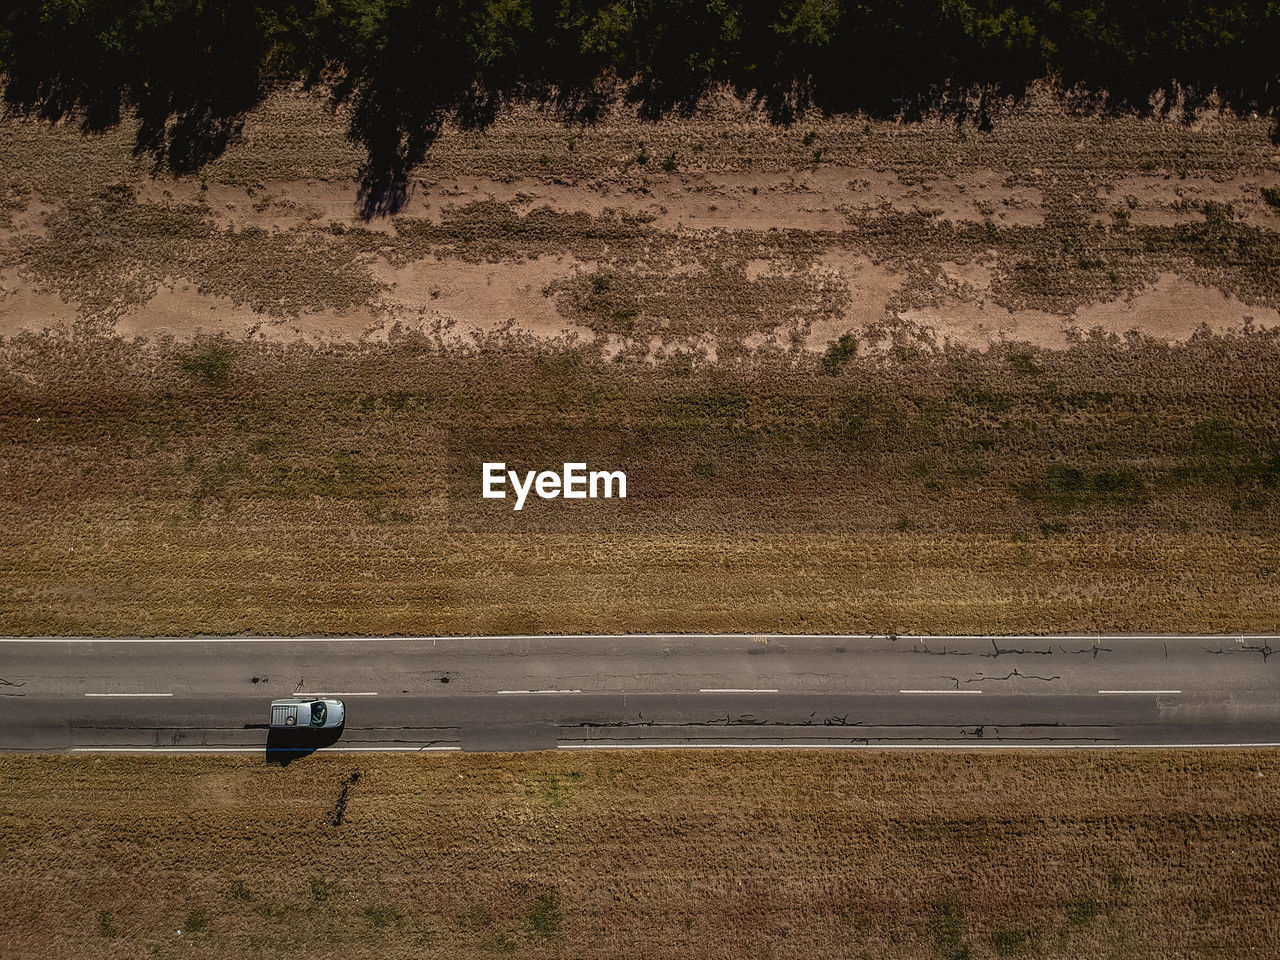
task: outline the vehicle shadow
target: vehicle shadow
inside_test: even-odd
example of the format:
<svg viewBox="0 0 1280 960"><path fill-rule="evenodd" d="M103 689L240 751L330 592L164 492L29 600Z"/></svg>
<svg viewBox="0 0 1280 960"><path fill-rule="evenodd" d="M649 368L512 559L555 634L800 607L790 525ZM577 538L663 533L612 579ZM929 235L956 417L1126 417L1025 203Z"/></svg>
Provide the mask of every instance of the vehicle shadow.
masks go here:
<svg viewBox="0 0 1280 960"><path fill-rule="evenodd" d="M344 728L314 730L308 729L289 729L271 728L268 733L265 749L265 758L268 763L286 766L313 753L318 750L335 744L341 737Z"/></svg>

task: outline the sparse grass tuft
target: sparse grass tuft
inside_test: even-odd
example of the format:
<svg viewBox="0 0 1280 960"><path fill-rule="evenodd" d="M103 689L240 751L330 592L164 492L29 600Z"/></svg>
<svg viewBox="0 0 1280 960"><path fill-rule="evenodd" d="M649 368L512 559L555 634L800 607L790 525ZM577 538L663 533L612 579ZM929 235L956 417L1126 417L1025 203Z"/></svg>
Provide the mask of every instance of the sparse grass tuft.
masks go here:
<svg viewBox="0 0 1280 960"><path fill-rule="evenodd" d="M1038 951L1041 938L1032 930L1021 928L1001 928L992 932L990 940L993 948L998 956L1019 956L1031 951Z"/></svg>
<svg viewBox="0 0 1280 960"><path fill-rule="evenodd" d="M179 356L178 365L183 372L212 385L226 383L234 362L234 353L230 342L220 339L200 341L188 352Z"/></svg>
<svg viewBox="0 0 1280 960"><path fill-rule="evenodd" d="M931 923L934 941L942 960L970 960L973 954L968 942L964 912L958 902L952 898L945 898L934 903L932 910Z"/></svg>
<svg viewBox="0 0 1280 960"><path fill-rule="evenodd" d="M526 914L525 927L531 937L541 940L558 940L563 938L563 916L560 893L554 888L539 895Z"/></svg>
<svg viewBox="0 0 1280 960"><path fill-rule="evenodd" d="M1103 905L1094 898L1086 896L1074 899L1068 902L1066 906L1066 918L1072 925L1086 925L1090 923L1103 913Z"/></svg>
<svg viewBox="0 0 1280 960"><path fill-rule="evenodd" d="M206 930L209 926L210 919L207 911L201 908L196 908L188 913L182 927L184 935L196 935Z"/></svg>
<svg viewBox="0 0 1280 960"><path fill-rule="evenodd" d="M119 930L116 924L112 911L103 909L98 911L98 925L100 934L103 938L112 939L119 935Z"/></svg>
<svg viewBox="0 0 1280 960"><path fill-rule="evenodd" d="M1148 484L1138 473L1127 470L1093 472L1065 464L1052 464L1046 470L1042 478L1022 485L1019 490L1025 499L1040 503L1056 512L1069 512L1096 505L1132 506L1142 503L1149 495Z"/></svg>
<svg viewBox="0 0 1280 960"><path fill-rule="evenodd" d="M336 882L322 878L311 878L311 899L313 903L323 903L337 896L340 892L340 887Z"/></svg>
<svg viewBox="0 0 1280 960"><path fill-rule="evenodd" d="M546 773L536 781L525 785L525 795L543 805L556 808L561 808L567 806L571 798L586 785L581 773L576 770L562 773Z"/></svg>
<svg viewBox="0 0 1280 960"><path fill-rule="evenodd" d="M393 905L384 902L368 903L363 907L361 912L369 924L375 928L388 928L400 924L403 918L401 911Z"/></svg>

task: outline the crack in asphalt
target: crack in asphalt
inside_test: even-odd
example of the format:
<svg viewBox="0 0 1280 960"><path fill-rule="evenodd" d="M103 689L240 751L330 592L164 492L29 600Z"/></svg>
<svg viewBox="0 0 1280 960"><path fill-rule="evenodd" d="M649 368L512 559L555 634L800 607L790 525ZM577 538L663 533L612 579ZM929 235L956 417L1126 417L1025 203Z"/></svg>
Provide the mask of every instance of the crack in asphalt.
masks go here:
<svg viewBox="0 0 1280 960"><path fill-rule="evenodd" d="M11 687L20 688L26 685L27 680L15 681L4 678L0 678L0 687ZM24 693L12 692L5 689L0 695L1 696L21 697L26 695Z"/></svg>
<svg viewBox="0 0 1280 960"><path fill-rule="evenodd" d="M1013 678L1027 679L1051 682L1060 679L1060 674L1048 677L1032 674L1023 674L1016 668L1003 677L995 676L987 676L981 673L965 679L963 683L976 683L990 681L1007 681ZM945 676L941 678L952 681L954 689L960 689L961 679L955 676Z"/></svg>
<svg viewBox="0 0 1280 960"><path fill-rule="evenodd" d="M1086 729L1092 727L1096 727L1104 729L1110 729L1110 725L1106 724L1076 725L1066 725L1055 722L1041 722L1037 723L1005 724L1004 727L1011 727L1018 729L1041 727L1060 727L1069 726L1073 729ZM979 739L987 739L986 733L987 725L981 725L974 728L971 734L966 729L961 727L963 733ZM992 725L993 732L991 739L1001 740L1001 725ZM1018 740L1024 740L1028 738L1019 737ZM1040 738L1044 739L1055 739L1053 738ZM1100 738L1088 738L1092 739L1102 739Z"/></svg>
<svg viewBox="0 0 1280 960"><path fill-rule="evenodd" d="M1220 646L1216 649L1208 647L1202 647L1202 651L1211 655L1233 655L1239 653L1259 653L1264 663L1268 661L1270 656L1276 651L1267 642L1260 645L1238 644L1235 648L1227 649Z"/></svg>
<svg viewBox="0 0 1280 960"><path fill-rule="evenodd" d="M1016 668L1003 677L988 677L981 673L977 677L971 678L965 682L982 682L987 680L1000 681L1007 681L1014 678L1037 680L1045 682L1051 682L1060 679L1060 675L1054 675L1049 677L1032 674L1022 674Z"/></svg>
<svg viewBox="0 0 1280 960"><path fill-rule="evenodd" d="M1041 737L1008 737L1002 736L1002 728L998 726L993 727L993 733L988 737L985 724L974 728L971 732L961 727L962 738L979 739L988 739L1000 741L1008 740L1012 742L1057 742L1064 738L1047 736ZM1085 737L1068 737L1067 739L1094 743L1114 741L1115 737L1090 736ZM1013 725L1016 730L1025 727L1046 726L1059 726L1055 724L1043 724L1023 724ZM1098 724L1093 726L1108 730L1110 725ZM1083 726L1078 726L1074 729L1087 729ZM1011 725L1003 725L1007 728Z"/></svg>
<svg viewBox="0 0 1280 960"><path fill-rule="evenodd" d="M991 641L993 652L989 654L985 653L980 655L986 657L998 657L1003 654L1021 654L1048 655L1052 654L1052 646L1043 650L1020 648L1003 648L999 647L994 637Z"/></svg>
<svg viewBox="0 0 1280 960"><path fill-rule="evenodd" d="M1059 650L1065 654L1074 655L1078 655L1085 654L1090 655L1092 659L1097 659L1099 652L1113 652L1112 648L1105 647L1096 644L1086 648L1081 648L1074 650L1068 650L1059 644Z"/></svg>
<svg viewBox="0 0 1280 960"><path fill-rule="evenodd" d="M1053 644L1044 649L1020 647L1008 648L999 646L996 640L991 639L992 652L977 654L982 657L996 658L1002 655L1050 655L1054 653ZM931 649L928 644L921 640L912 649L912 653L933 656L974 656L972 651L949 648L944 645L940 650ZM1111 648L1095 644L1089 647L1070 650L1061 645L1057 645L1057 650L1065 655L1087 655L1094 659L1102 652L1113 652Z"/></svg>

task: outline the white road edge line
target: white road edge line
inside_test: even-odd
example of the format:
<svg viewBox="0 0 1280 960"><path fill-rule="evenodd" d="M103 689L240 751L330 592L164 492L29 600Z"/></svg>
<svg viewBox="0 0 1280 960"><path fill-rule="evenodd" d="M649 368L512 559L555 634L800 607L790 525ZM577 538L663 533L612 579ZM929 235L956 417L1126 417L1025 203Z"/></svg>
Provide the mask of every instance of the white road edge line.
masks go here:
<svg viewBox="0 0 1280 960"><path fill-rule="evenodd" d="M749 694L753 693L768 694L775 694L779 692L778 688L703 688L698 691L704 694Z"/></svg>
<svg viewBox="0 0 1280 960"><path fill-rule="evenodd" d="M1280 641L1280 634L1044 634L1031 635L977 634L961 635L880 635L840 634L732 634L670 633L664 634L552 634L531 636L515 635L385 636L302 636L292 637L270 636L124 637L70 637L40 636L24 637L0 636L0 643L254 643L345 643L482 640L503 641L524 640L690 640L699 639L754 640L758 639L901 641L911 643L930 640L1085 641L1165 640Z"/></svg>
<svg viewBox="0 0 1280 960"><path fill-rule="evenodd" d="M1238 743L1142 744L1113 743L1099 744L1021 743L1012 742L979 744L975 743L946 744L932 743L913 744L809 743L775 742L775 743L564 743L556 745L559 750L692 749L808 749L817 750L840 749L889 750L996 750L1003 749L1026 750L1071 749L1091 750L1120 749L1214 749L1239 748L1280 748L1280 742Z"/></svg>
<svg viewBox="0 0 1280 960"><path fill-rule="evenodd" d="M579 689L540 689L538 690L501 690L497 691L497 695L538 695L571 694L579 694L583 691Z"/></svg>
<svg viewBox="0 0 1280 960"><path fill-rule="evenodd" d="M174 693L168 692L162 693L85 693L84 696L91 698L163 698L172 697Z"/></svg>
<svg viewBox="0 0 1280 960"><path fill-rule="evenodd" d="M1152 690L1099 690L1097 694L1108 695L1179 695L1183 691L1170 689L1162 690Z"/></svg>
<svg viewBox="0 0 1280 960"><path fill-rule="evenodd" d="M980 694L984 692L979 690L941 689L903 689L898 692L901 694L923 694L927 695L936 694Z"/></svg>
<svg viewBox="0 0 1280 960"><path fill-rule="evenodd" d="M303 696L320 698L327 697L367 697L378 696L378 692L327 692L323 693L299 693L295 695L303 698Z"/></svg>

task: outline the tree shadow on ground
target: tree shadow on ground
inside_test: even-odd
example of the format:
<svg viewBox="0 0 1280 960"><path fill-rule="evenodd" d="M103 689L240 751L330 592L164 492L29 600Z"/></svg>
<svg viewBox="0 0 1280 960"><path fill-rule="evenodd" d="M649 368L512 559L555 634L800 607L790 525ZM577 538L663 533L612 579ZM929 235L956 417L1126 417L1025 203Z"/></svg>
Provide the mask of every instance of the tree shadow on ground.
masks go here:
<svg viewBox="0 0 1280 960"><path fill-rule="evenodd" d="M324 83L335 106L350 109L349 138L365 150L359 197L365 218L397 213L409 197L410 175L447 124L483 130L507 102L534 102L574 122L594 122L606 113L610 90L624 89L644 120L693 113L711 90L727 85L761 107L775 123L793 123L808 110L911 120L934 114L992 129L1004 98L1019 98L1037 78L1054 77L1064 91L1087 90L1090 110L1169 111L1150 100L1153 91L1178 91L1177 105L1188 118L1202 102L1272 115L1280 90L1273 52L1280 43L1280 16L1263 0L1224 5L1201 0L1165 4L1157 16L1146 6L1090 2L1061 5L1009 0L987 7L931 0L854 4L738 0L725 4L620 4L607 0L536 0L496 5L484 0L431 5L391 0L301 6L241 0L50 4L41 0L15 0L0 18L0 60L5 103L14 113L54 120L76 116L87 130L100 131L119 123L125 107L140 120L135 151L153 157L157 168L188 174L218 156L240 136L245 115L279 82Z"/></svg>

